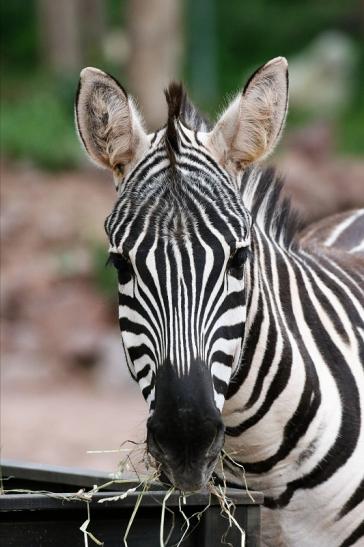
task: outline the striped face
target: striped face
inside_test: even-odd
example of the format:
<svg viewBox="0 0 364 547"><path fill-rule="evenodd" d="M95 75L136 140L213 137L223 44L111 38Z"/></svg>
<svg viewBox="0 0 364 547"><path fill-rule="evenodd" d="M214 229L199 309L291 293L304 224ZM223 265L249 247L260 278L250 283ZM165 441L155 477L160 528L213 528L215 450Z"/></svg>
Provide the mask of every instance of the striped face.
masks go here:
<svg viewBox="0 0 364 547"><path fill-rule="evenodd" d="M221 411L232 370L239 362L245 317L244 280L244 264L247 257L250 234L249 217L242 205L239 193L231 179L214 161L196 134L177 122L179 146L172 165L163 130L152 136L149 151L122 184L119 198L105 225L110 241L110 257L118 271L119 285L119 316L123 342L130 371L138 383L152 411L155 406L158 372L159 367L171 366L178 378L194 374L193 367L203 367L210 373L204 376L204 382L209 377L214 403Z"/></svg>
<svg viewBox="0 0 364 547"><path fill-rule="evenodd" d="M76 102L76 122L80 138L89 155L98 165L111 169L119 192L117 203L105 224L110 243L110 257L119 274L119 316L123 343L130 372L138 382L150 409L147 440L148 450L160 464L163 472L174 485L183 490L196 490L206 483L214 468L224 442L224 429L221 412L232 372L239 365L246 316L244 270L249 251L251 218L241 201L240 189L241 175L246 167L270 153L282 129L287 105L287 62L279 57L260 68L211 129L189 102L181 85L171 84L166 92L168 115L166 127L151 136L146 133L133 101L113 78L97 69L87 68L82 71Z"/></svg>

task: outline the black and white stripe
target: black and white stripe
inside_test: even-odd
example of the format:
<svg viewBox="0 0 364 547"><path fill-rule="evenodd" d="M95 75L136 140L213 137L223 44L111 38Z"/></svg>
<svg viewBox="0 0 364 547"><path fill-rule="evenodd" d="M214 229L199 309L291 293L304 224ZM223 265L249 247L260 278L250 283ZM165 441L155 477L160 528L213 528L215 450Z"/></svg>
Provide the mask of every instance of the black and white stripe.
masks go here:
<svg viewBox="0 0 364 547"><path fill-rule="evenodd" d="M286 200L281 198L281 184L273 172L253 166L272 151L279 137L286 115L288 82L286 60L277 57L259 69L211 130L186 98L181 87L172 84L166 93L169 109L167 125L152 136L146 134L131 99L116 81L97 69L83 69L76 107L78 131L91 159L112 169L118 189L117 201L105 224L110 243L110 256L119 273L119 319L128 366L150 407L148 445L173 483L198 488L209 478L222 442L221 411L225 426L225 444L224 477L232 483L262 490L265 495L263 543L270 546L325 547L363 546L364 404L364 309L363 212L359 212L319 223L302 234ZM195 430L208 437L196 441Z"/></svg>
<svg viewBox="0 0 364 547"><path fill-rule="evenodd" d="M252 172L242 181L242 198L253 212L252 253L246 270L247 312L242 362L230 384L223 412L226 425L226 449L234 454L234 460L244 467L250 485L265 492L267 526L264 530L267 545L360 545L363 540L364 493L363 489L364 433L363 425L364 361L364 277L360 275L359 262L353 262L349 252L330 254L325 248L329 235L322 247L302 245L292 229L291 214L276 202L281 183L271 179L271 173ZM236 483L241 469L228 462L230 480ZM337 237L339 230L334 225L331 238ZM278 528L272 524L279 522Z"/></svg>
<svg viewBox="0 0 364 547"><path fill-rule="evenodd" d="M163 134L130 178L125 181L118 201L106 224L111 243L110 252L125 256L131 263L134 274L120 279L120 323L131 369L152 409L156 368L168 358L182 375L189 374L189 364L198 356L212 369L215 403L223 412L226 429L225 448L245 470L250 485L265 492L266 511L281 517L283 531L279 528L282 545L313 545L319 538L322 545L349 545L347 537L358 537L363 515L362 478L364 455L364 435L360 419L364 406L358 390L363 390L364 334L363 284L357 273L350 275L344 263L301 247L295 235L295 222L285 204L278 205L280 185L271 171L246 170L239 193L229 178L209 156L193 133L179 124L180 150L173 173L164 149ZM227 264L237 242L251 249L245 266L244 282L226 273ZM239 481L241 469L227 460L226 476L234 483ZM268 520L266 528L267 542L278 541ZM320 520L325 517L324 531Z"/></svg>
<svg viewBox="0 0 364 547"><path fill-rule="evenodd" d="M195 135L179 122L180 151L176 158L176 165L171 169L165 147L163 132L154 140L150 150L129 178L124 181L119 198L105 225L111 243L110 252L112 257L124 257L119 276L119 314L121 330L131 372L138 381L149 404L153 407L156 368L167 361L173 363L180 375L188 374L190 363L199 358L211 369L216 404L221 410L232 367L236 366L239 358L236 348L240 349L245 315L244 291L241 281L232 275L226 277L226 267L231 255L237 248L249 246L249 215L242 207L239 192L233 187L228 177L202 148Z"/></svg>

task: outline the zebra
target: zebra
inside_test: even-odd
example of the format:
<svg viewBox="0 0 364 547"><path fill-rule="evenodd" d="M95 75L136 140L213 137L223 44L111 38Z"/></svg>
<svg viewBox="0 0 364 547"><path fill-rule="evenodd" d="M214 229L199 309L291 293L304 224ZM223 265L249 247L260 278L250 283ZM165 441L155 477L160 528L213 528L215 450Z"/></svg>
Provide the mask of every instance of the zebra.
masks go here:
<svg viewBox="0 0 364 547"><path fill-rule="evenodd" d="M184 492L202 488L217 468L224 449L224 479L232 485L262 490L265 497L263 512L263 544L268 546L325 547L363 545L364 431L362 423L364 388L364 320L363 301L364 255L363 251L364 209L316 224L301 233L298 218L282 194L282 181L271 168L260 165L274 149L282 133L288 106L288 63L282 56L260 66L214 124L210 124L190 102L181 84L171 83L165 92L168 108L167 125L148 135L135 102L115 79L96 68L84 68L81 75L75 103L75 117L79 138L93 162L112 171L118 198L105 223L110 259L118 274L119 320L128 368L148 404L147 449L160 465L164 479Z"/></svg>

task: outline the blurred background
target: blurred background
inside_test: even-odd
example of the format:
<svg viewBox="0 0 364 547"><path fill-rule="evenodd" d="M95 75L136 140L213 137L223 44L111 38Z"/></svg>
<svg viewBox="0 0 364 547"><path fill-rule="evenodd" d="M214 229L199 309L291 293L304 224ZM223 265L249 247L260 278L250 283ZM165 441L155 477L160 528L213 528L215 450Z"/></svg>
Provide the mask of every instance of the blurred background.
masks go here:
<svg viewBox="0 0 364 547"><path fill-rule="evenodd" d="M117 322L117 293L114 272L105 266L108 248L102 225L115 199L111 176L90 166L81 150L74 131L73 100L81 67L93 65L112 73L138 100L150 130L164 123L166 111L162 91L171 78L183 79L194 101L213 118L256 68L274 56L285 55L290 62L290 109L285 136L271 161L286 178L286 189L307 223L334 212L364 205L364 6L361 0L230 0L61 0L11 0L0 5L2 71L1 86L1 310L1 457L112 470L121 456L117 453L87 454L87 450L116 450L125 439L144 440L146 409L138 388L130 380L123 360Z"/></svg>

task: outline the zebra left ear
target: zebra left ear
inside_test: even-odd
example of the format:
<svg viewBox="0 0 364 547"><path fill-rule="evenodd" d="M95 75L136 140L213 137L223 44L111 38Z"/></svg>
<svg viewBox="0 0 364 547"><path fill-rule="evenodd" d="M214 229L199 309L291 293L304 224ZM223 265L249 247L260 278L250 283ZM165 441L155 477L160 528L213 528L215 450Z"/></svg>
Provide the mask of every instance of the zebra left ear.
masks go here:
<svg viewBox="0 0 364 547"><path fill-rule="evenodd" d="M285 58L278 57L259 68L248 81L244 89L232 103L221 117L207 138L206 143L220 163L227 169L231 169L236 172L243 169L248 165L256 161L263 159L272 152L277 143L283 127L286 115L288 103L288 64Z"/></svg>
<svg viewBox="0 0 364 547"><path fill-rule="evenodd" d="M131 98L117 81L109 75L95 68L89 67L82 70L75 104L76 124L79 136L89 156L98 166L112 169L116 185L120 182L126 169L130 169L142 156L149 146L148 137L143 128L141 120Z"/></svg>

